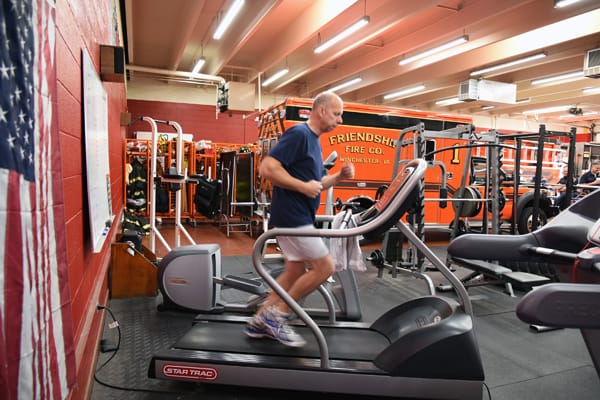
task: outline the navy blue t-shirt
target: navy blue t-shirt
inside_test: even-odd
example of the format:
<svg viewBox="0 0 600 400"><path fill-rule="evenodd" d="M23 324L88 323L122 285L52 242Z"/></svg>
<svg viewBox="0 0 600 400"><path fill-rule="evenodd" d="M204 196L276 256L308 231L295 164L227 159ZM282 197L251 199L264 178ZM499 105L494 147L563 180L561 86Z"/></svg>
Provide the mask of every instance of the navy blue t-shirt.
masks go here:
<svg viewBox="0 0 600 400"><path fill-rule="evenodd" d="M290 127L283 135L276 145L270 150L269 155L277 159L291 176L306 182L313 180L321 181L325 171L323 166L322 151L318 136L305 123ZM270 225L277 227L296 227L310 224L314 224L315 214L320 202L320 195L314 199L310 198L299 192L289 190L274 186L272 196L270 210Z"/></svg>
<svg viewBox="0 0 600 400"><path fill-rule="evenodd" d="M597 179L596 175L591 172L592 171L587 171L586 173L582 174L579 180L579 183L582 184L587 184L593 182Z"/></svg>

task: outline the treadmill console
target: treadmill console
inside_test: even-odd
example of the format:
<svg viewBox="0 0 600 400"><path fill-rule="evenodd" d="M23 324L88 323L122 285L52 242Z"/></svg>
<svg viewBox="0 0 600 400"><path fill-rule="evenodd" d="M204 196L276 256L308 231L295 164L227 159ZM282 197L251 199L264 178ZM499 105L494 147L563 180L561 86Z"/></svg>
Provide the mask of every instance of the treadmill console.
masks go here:
<svg viewBox="0 0 600 400"><path fill-rule="evenodd" d="M393 227L398 221L413 205L418 197L419 185L412 185L415 187L406 187L410 177L417 170L418 160L413 160L398 172L398 174L378 201L374 205L360 213L357 219L358 225L362 225L371 221L383 212L393 201L396 197L405 191L410 191L403 202L392 216L377 228L362 235L367 239L375 239Z"/></svg>

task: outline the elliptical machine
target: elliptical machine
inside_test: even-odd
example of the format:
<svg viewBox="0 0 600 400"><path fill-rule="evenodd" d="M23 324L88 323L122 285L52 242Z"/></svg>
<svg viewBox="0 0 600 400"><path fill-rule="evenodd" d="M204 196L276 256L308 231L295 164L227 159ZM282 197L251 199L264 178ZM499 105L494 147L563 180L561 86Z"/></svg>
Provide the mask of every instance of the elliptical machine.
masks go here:
<svg viewBox="0 0 600 400"><path fill-rule="evenodd" d="M188 311L210 313L218 313L226 310L240 312L253 310L267 294L266 288L260 280L244 278L232 275L221 276L221 254L220 247L216 244L195 244L197 245L182 246L174 249L158 263L159 289L162 296L162 303L158 305L158 310L176 309ZM231 304L225 305L221 300L221 286L235 288L254 295L246 304Z"/></svg>

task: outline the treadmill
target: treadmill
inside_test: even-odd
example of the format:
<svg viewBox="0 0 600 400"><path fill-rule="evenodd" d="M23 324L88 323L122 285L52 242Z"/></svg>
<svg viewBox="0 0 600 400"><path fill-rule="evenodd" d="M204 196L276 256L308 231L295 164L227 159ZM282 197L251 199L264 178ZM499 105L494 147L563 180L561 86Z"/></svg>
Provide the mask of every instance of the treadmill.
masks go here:
<svg viewBox="0 0 600 400"><path fill-rule="evenodd" d="M484 372L473 327L472 307L465 287L435 254L424 244L401 218L418 198L427 164L423 159L416 159L405 164L380 200L370 208L355 216L357 226L349 229L318 229L316 234L323 237L377 236L394 226L434 264L455 289L456 299L436 296L419 297L395 306L371 324L360 322L326 322L319 325L280 287L261 262L261 250L266 241L278 235L314 236L316 231L278 228L263 233L256 241L253 250L253 263L258 273L280 296L301 320L295 328L308 342L303 348L288 348L273 340L248 338L242 331L249 316L203 315L197 317L191 329L175 343L152 357L148 373L151 378L254 387L379 396L437 399L482 399Z"/></svg>

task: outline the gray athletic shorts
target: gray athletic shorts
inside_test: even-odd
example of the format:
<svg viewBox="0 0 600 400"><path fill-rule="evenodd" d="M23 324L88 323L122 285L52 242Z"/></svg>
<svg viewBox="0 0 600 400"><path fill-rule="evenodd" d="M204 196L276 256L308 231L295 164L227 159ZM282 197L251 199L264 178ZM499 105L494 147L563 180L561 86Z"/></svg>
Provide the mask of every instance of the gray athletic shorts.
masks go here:
<svg viewBox="0 0 600 400"><path fill-rule="evenodd" d="M319 259L329 254L329 250L322 239L320 237L298 236L277 236L277 242L283 253L285 258L290 261L307 261ZM317 230L313 225L305 225L297 228L310 228Z"/></svg>

